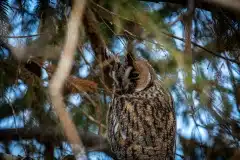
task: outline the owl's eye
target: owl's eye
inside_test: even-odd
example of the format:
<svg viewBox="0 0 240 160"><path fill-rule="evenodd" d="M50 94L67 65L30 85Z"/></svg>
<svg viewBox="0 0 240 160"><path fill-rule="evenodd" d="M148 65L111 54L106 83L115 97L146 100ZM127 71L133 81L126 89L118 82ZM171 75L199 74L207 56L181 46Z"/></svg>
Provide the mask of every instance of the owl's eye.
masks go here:
<svg viewBox="0 0 240 160"><path fill-rule="evenodd" d="M139 72L135 71L133 71L130 75L129 79L132 80L138 80L139 78Z"/></svg>

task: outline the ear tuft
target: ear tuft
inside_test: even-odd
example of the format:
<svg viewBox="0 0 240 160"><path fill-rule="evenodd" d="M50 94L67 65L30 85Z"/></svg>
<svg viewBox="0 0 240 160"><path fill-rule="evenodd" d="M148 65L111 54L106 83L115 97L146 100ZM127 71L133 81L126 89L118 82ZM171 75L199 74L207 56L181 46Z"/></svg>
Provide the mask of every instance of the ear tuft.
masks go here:
<svg viewBox="0 0 240 160"><path fill-rule="evenodd" d="M135 90L136 92L141 91L147 87L148 87L149 84L154 80L155 80L155 74L154 70L149 63L145 60L137 60L139 61L135 61L135 68L139 74L139 80L137 81L137 85Z"/></svg>

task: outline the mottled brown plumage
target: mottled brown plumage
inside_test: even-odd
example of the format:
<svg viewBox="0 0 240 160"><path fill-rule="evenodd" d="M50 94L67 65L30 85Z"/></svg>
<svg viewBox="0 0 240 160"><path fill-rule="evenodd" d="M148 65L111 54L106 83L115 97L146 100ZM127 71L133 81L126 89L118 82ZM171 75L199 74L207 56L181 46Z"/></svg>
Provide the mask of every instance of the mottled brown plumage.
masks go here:
<svg viewBox="0 0 240 160"><path fill-rule="evenodd" d="M0 17L0 44L2 45L6 43L7 42L7 38L3 36L7 36L9 33L10 29L10 25L4 20L3 21Z"/></svg>
<svg viewBox="0 0 240 160"><path fill-rule="evenodd" d="M147 61L140 60L136 62L134 66L127 66L127 64L121 65L119 61L113 68L112 76L114 80L114 92L110 106L108 116L108 136L112 151L115 153L118 159L125 160L174 160L175 150L175 138L176 126L175 115L172 98L169 92L164 87L160 81L156 79L156 76L153 69Z"/></svg>

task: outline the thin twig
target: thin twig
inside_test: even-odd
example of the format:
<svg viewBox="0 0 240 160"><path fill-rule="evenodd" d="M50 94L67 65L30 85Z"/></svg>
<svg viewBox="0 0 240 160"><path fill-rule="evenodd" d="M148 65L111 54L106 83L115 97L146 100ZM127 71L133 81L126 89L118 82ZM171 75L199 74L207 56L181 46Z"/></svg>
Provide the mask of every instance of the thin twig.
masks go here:
<svg viewBox="0 0 240 160"><path fill-rule="evenodd" d="M40 36L44 34L48 34L46 33L42 33L40 34L28 35L14 36L4 36L0 35L0 37L5 38L28 38Z"/></svg>
<svg viewBox="0 0 240 160"><path fill-rule="evenodd" d="M226 58L228 57L221 56L221 55L214 52L198 44L194 42L191 42L192 44L202 49L208 53L209 53L215 56L231 62L233 63L240 64L240 62L237 61L237 60ZM185 39L183 38L178 37L172 34L164 32L161 32L165 35L181 41L184 42L185 42Z"/></svg>
<svg viewBox="0 0 240 160"><path fill-rule="evenodd" d="M102 128L107 129L105 125L101 123L101 121L96 120L96 119L84 111L81 111L81 112L86 118L92 122L97 125L100 125ZM77 107L76 105L70 102L69 102L72 106Z"/></svg>
<svg viewBox="0 0 240 160"><path fill-rule="evenodd" d="M83 111L80 112L89 119L89 120L98 125L105 129L106 129L106 126L105 125L100 122L102 121L99 121L94 118L85 112Z"/></svg>
<svg viewBox="0 0 240 160"><path fill-rule="evenodd" d="M63 90L64 83L68 76L69 76L73 60L74 60L74 54L77 47L78 38L79 32L79 26L81 26L82 16L84 11L85 5L85 0L74 0L74 4L68 24L67 35L66 34L65 45L63 50L63 54L59 62L58 67L51 80L50 83L49 89L51 98L52 99L53 107L59 117L60 121L63 126L64 131L66 136L68 140L71 145L73 152L76 157L77 160L83 160L87 159L86 152L82 142L79 136L76 128L69 115L65 110L65 105L63 101L62 88Z"/></svg>
<svg viewBox="0 0 240 160"><path fill-rule="evenodd" d="M184 156L180 154L176 153L177 157L178 156L184 160Z"/></svg>
<svg viewBox="0 0 240 160"><path fill-rule="evenodd" d="M16 113L14 108L10 101L11 100L8 100L11 108L12 110L13 116L14 124L16 128L14 129L16 129L16 133L18 133L18 130L16 118ZM25 145L22 144L22 138L19 134L18 136L20 140L19 144L20 143L21 143L24 151L25 153L26 156L27 154L27 150L25 146ZM6 99L8 99L7 96Z"/></svg>

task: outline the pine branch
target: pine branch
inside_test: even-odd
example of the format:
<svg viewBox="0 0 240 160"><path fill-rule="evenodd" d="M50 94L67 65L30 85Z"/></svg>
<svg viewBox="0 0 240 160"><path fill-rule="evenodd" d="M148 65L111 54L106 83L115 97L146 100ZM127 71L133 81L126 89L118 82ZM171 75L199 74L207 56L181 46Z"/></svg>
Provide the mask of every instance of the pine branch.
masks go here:
<svg viewBox="0 0 240 160"><path fill-rule="evenodd" d="M219 8L223 8L228 11L232 11L238 14L239 13L240 3L238 0L227 0L229 1L223 0L196 0L196 6L197 8L204 9L210 11L219 7ZM184 5L185 7L188 3L188 0L143 0L141 1L150 2L154 2L158 3L163 2L171 3Z"/></svg>
<svg viewBox="0 0 240 160"><path fill-rule="evenodd" d="M96 57L96 62L100 65L105 61L110 59L111 58L107 56L107 51L108 49L103 37L102 36L98 27L98 23L94 14L92 11L89 6L86 9L83 20L84 24L85 32L87 33L89 40L90 38L91 45ZM100 80L103 86L106 90L109 90L109 87L111 83L111 78L107 75L109 74L104 74L105 72L109 72L108 67L102 68L100 67L101 71L100 74Z"/></svg>
<svg viewBox="0 0 240 160"><path fill-rule="evenodd" d="M240 64L240 62L236 61L238 60L230 59L214 52L198 44L194 42L191 42L192 44L200 48L201 49L202 49L208 53L213 55L219 58L229 61L233 63ZM163 32L161 32L165 35L181 41L183 42L186 40L183 38L181 38L169 33Z"/></svg>
<svg viewBox="0 0 240 160"><path fill-rule="evenodd" d="M39 141L40 142L50 142L54 144L59 144L59 142L63 141L67 141L66 137L60 133L62 132L60 130L53 127L45 128L46 129L40 128L20 128L14 129L16 128L6 129L0 129L0 141L9 140L13 140L17 141L22 139L27 140L35 139ZM78 127L77 132L80 137L84 137L82 141L87 150L91 149L92 151L96 149L99 150L105 150L110 149L107 147L109 147L107 139L103 137L93 133L84 131L84 130L79 128Z"/></svg>
<svg viewBox="0 0 240 160"><path fill-rule="evenodd" d="M45 143L50 142L54 145L58 145L60 141L61 142L67 141L66 136L62 135L59 129L54 129L54 127L53 127L46 128L30 128L32 129L26 128L22 128L12 129L14 128L8 129L0 129L0 141L4 141L6 140L10 141L29 140L35 139L41 143ZM99 135L89 132L87 132L82 129L78 128L78 134L80 137L84 137L82 140L87 152L96 151L101 151L114 158L116 156L112 152L109 146L107 139Z"/></svg>
<svg viewBox="0 0 240 160"><path fill-rule="evenodd" d="M93 3L94 4L98 7L98 11L97 8L95 11L103 17L103 19L105 19L110 22L113 22L113 17L116 16L119 18L120 18L125 21L133 22L133 21L117 15L117 14L114 13L108 10L97 4ZM220 58L231 62L240 65L240 62L236 60L225 57L210 50L192 41L191 42L191 43L199 48L200 48L207 52L208 53ZM160 32L163 34L169 37L171 37L175 39L180 40L180 41L185 42L185 39L183 38L178 37L172 34L164 32ZM138 33L130 33L130 35L135 36L133 37L138 37ZM141 26L141 24L139 24L135 22L135 24L139 25L140 28ZM174 2L176 1L174 0L173 0ZM197 7L197 4L196 5Z"/></svg>
<svg viewBox="0 0 240 160"><path fill-rule="evenodd" d="M12 154L0 153L0 159L3 160L20 160L25 159L23 157L11 155Z"/></svg>

